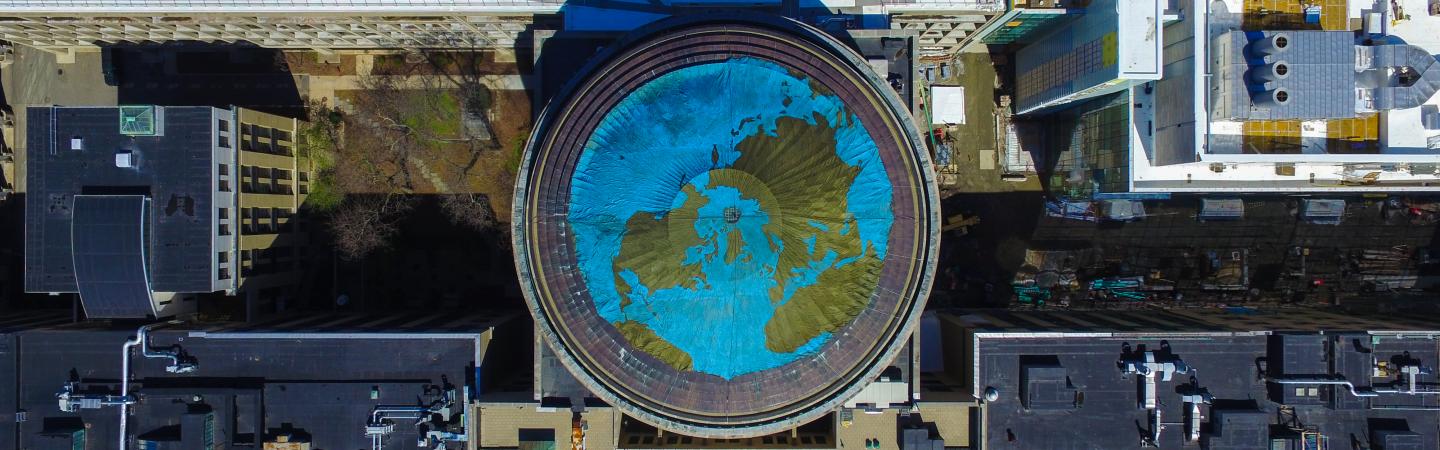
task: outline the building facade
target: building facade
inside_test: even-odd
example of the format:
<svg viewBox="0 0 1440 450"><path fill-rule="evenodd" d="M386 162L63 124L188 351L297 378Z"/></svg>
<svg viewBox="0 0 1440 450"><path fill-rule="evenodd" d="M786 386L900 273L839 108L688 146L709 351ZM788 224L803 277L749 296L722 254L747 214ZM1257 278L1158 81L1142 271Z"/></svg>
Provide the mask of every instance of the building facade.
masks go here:
<svg viewBox="0 0 1440 450"><path fill-rule="evenodd" d="M27 175L32 181L26 207L25 281L27 293L78 293L89 318L166 317L194 313L196 295L215 292L246 297L248 315L276 310L299 280L299 257L307 242L295 217L308 189L310 161L296 153L297 120L239 108L123 106L115 107L30 107Z"/></svg>
<svg viewBox="0 0 1440 450"><path fill-rule="evenodd" d="M1154 45L1160 68L1155 78L1101 88L1108 83L1078 85L1093 96L1060 96L1061 102L1038 108L1023 99L1028 95L1026 57L1036 46L1070 46L1075 39L1051 39L1093 15L1107 13L1092 2L1077 18L1059 19L1058 30L1018 50L1016 105L1023 120L1054 125L1034 135L1025 151L1042 154L1053 164L1052 185L1064 197L1148 197L1184 193L1305 193L1432 192L1440 185L1440 62L1440 42L1433 31L1440 21L1423 1L1400 1L1375 5L1357 0L1302 8L1288 4L1278 10L1249 2L1179 2L1166 6ZM1071 65L1042 73L1081 73L1088 64ZM1002 27L984 30L991 36L1006 37ZM1101 47L1101 61L1106 62L1111 48Z"/></svg>
<svg viewBox="0 0 1440 450"><path fill-rule="evenodd" d="M423 450L472 448L475 398L499 374L515 370L504 365L514 357L507 339L526 336L513 314L474 313L443 316L422 313L370 315L318 314L279 317L251 323L157 324L138 329L99 321L71 322L68 314L17 313L0 324L0 376L14 383L0 394L0 450L88 450L248 448L286 450L317 448ZM121 347L128 340L139 344Z"/></svg>
<svg viewBox="0 0 1440 450"><path fill-rule="evenodd" d="M971 311L940 314L946 373L961 381L959 387L980 403L975 424L981 434L975 449L1084 448L1264 448L1281 449L1332 448L1353 445L1369 448L1433 449L1440 441L1433 424L1440 419L1433 368L1438 358L1435 325L1422 319L1361 315L1314 310L1270 311L1212 309L1153 311Z"/></svg>
<svg viewBox="0 0 1440 450"><path fill-rule="evenodd" d="M704 1L612 2L541 0L467 0L449 3L433 0L390 1L386 0L347 1L307 0L198 2L166 0L134 2L91 2L60 0L1 0L0 39L55 52L64 60L77 51L87 51L100 46L130 43L189 41L227 43L248 42L262 47L327 51L433 48L510 48L531 46L529 35L536 29L572 29L566 20L584 21L590 12L602 12L602 28L633 27L656 18L717 8L746 8L774 12L841 29L907 29L918 34L922 55L941 56L952 54L973 36L978 28L1006 8L997 0L829 0L787 10L779 1L713 3Z"/></svg>

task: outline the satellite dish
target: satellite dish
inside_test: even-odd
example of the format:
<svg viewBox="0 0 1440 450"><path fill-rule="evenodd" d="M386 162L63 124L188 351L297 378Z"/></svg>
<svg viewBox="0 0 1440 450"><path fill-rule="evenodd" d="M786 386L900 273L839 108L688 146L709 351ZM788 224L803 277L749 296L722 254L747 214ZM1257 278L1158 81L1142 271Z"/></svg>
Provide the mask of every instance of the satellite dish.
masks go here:
<svg viewBox="0 0 1440 450"><path fill-rule="evenodd" d="M336 306L344 306L348 304L350 300L348 294L342 294L337 297L336 302Z"/></svg>
<svg viewBox="0 0 1440 450"><path fill-rule="evenodd" d="M989 402L993 402L999 399L999 392L996 388L992 387L987 387L984 391L984 397L985 401Z"/></svg>

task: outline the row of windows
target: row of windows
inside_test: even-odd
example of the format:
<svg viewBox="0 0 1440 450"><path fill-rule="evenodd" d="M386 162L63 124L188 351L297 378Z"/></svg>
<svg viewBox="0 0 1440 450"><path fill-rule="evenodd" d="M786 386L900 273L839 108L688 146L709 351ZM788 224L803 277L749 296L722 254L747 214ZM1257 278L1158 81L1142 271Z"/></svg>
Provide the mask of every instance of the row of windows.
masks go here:
<svg viewBox="0 0 1440 450"><path fill-rule="evenodd" d="M231 148L229 131L230 133L230 125L228 120L221 119L217 119L216 146L223 148Z"/></svg>
<svg viewBox="0 0 1440 450"><path fill-rule="evenodd" d="M308 247L299 247L289 246L278 246L269 248L249 250L240 250L239 254L240 272L242 276L255 276L276 273L283 273L294 269L305 270L304 258L308 255ZM229 266L229 252L218 252L218 279L226 280L231 278L231 270Z"/></svg>
<svg viewBox="0 0 1440 450"><path fill-rule="evenodd" d="M292 179L292 172L286 169L251 166L241 166L241 172L242 192L247 193L276 194L293 194L292 186L287 182Z"/></svg>
<svg viewBox="0 0 1440 450"><path fill-rule="evenodd" d="M217 181L219 192L231 192L231 188L229 176L229 164L221 163L217 165L217 171L218 179Z"/></svg>
<svg viewBox="0 0 1440 450"><path fill-rule="evenodd" d="M285 156L293 156L293 137L291 133L284 130L256 125L241 123L240 147L242 151L249 151L267 153Z"/></svg>
<svg viewBox="0 0 1440 450"><path fill-rule="evenodd" d="M241 209L241 219L242 235L285 233L292 231L295 223L293 220L294 212L291 208L274 208L250 207Z"/></svg>
<svg viewBox="0 0 1440 450"><path fill-rule="evenodd" d="M304 247L300 247L286 246L278 246L269 248L240 251L241 267L241 273L245 276L255 276L276 273L283 273L291 270L304 268L303 259L308 249ZM295 259L298 254L299 260Z"/></svg>

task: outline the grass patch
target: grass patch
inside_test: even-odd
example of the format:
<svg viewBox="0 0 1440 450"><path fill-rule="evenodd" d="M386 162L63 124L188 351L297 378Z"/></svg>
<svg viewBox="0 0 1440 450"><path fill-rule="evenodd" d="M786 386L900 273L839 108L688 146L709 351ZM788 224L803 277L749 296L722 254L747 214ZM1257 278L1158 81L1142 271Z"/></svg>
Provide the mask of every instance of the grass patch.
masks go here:
<svg viewBox="0 0 1440 450"><path fill-rule="evenodd" d="M335 186L332 172L322 172L310 183L309 192L303 206L320 212L334 211L345 199L345 194Z"/></svg>
<svg viewBox="0 0 1440 450"><path fill-rule="evenodd" d="M337 145L332 136L343 119L338 111L323 109L317 112L317 121L307 124L300 132L303 142L298 148L300 156L310 161L311 171L311 179L308 185L309 190L303 206L310 209L321 212L332 211L343 202L345 195L335 184L333 170Z"/></svg>
<svg viewBox="0 0 1440 450"><path fill-rule="evenodd" d="M461 133L462 124L460 102L454 90L424 90L416 93L419 98L415 100L422 103L423 107L417 109L419 113L403 117L403 124L426 135L438 138L457 138Z"/></svg>
<svg viewBox="0 0 1440 450"><path fill-rule="evenodd" d="M504 165L505 170L512 175L517 175L523 161L525 149L529 133L522 132L514 136L508 149L508 153Z"/></svg>

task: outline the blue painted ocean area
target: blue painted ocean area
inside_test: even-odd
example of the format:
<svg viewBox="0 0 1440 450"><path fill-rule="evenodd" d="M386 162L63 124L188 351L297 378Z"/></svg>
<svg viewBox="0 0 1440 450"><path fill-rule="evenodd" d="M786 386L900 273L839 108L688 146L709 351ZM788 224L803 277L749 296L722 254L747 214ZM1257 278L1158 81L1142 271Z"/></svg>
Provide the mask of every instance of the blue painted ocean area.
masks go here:
<svg viewBox="0 0 1440 450"><path fill-rule="evenodd" d="M761 133L776 137L776 119L793 116L816 126L817 114L835 131L837 157L860 171L847 194L847 212L855 219L840 232L855 234L883 260L892 221L890 185L873 138L837 96L812 91L810 83L768 60L736 58L681 68L659 76L626 96L608 113L587 142L573 178L568 219L574 234L578 264L599 314L608 322L637 321L691 357L694 370L727 378L777 367L818 351L832 336L825 332L789 354L767 350L764 327L778 307L790 299L796 288L815 283L821 272L849 263L832 252L815 256L813 236L803 238L811 254L809 267L777 275L779 237L767 235L766 226L773 218L759 199L746 198L743 187L711 185L710 170L729 168L740 155L734 146L746 137ZM686 202L685 185L704 198L692 228L702 244L683 249L685 265L698 265L705 276L690 288L679 286L649 286L637 274L645 271L613 267L625 237L627 221L637 215L658 221ZM615 282L617 274L632 287L625 308ZM783 279L788 281L782 298L772 302L769 291ZM826 223L812 222L814 232L829 232ZM794 167L793 177L806 177L806 167ZM738 214L738 220L726 220L727 211Z"/></svg>

